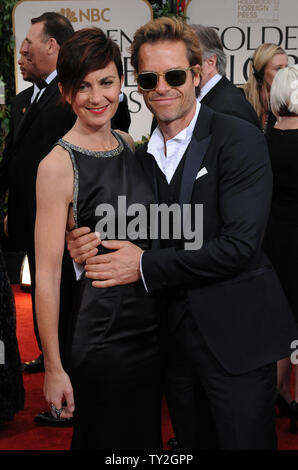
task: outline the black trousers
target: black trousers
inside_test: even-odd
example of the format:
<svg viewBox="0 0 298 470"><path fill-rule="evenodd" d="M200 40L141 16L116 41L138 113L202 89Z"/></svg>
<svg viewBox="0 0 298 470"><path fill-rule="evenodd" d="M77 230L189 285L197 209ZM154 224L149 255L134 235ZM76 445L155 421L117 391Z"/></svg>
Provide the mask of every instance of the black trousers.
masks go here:
<svg viewBox="0 0 298 470"><path fill-rule="evenodd" d="M232 375L226 372L221 365L214 357L202 337L191 315L186 314L174 331L167 335L167 360L166 395L175 435L183 449L195 449L256 450L274 450L277 446L275 423L274 405L276 396L276 364L269 364L256 370L240 375Z"/></svg>

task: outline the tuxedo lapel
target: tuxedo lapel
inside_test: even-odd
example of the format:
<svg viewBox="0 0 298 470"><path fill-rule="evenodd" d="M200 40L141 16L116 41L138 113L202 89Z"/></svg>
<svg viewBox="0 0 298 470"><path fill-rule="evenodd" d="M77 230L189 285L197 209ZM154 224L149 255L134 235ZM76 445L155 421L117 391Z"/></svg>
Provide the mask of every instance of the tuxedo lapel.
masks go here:
<svg viewBox="0 0 298 470"><path fill-rule="evenodd" d="M30 104L25 113L20 121L15 133L14 138L13 144L15 145L21 138L30 125L34 117L36 108L36 105L32 105Z"/></svg>
<svg viewBox="0 0 298 470"><path fill-rule="evenodd" d="M136 157L140 162L144 171L146 178L150 185L153 191L154 195L155 203L158 203L158 185L157 180L156 165L154 157L151 154L147 153L147 144L145 144L140 150L136 152ZM151 241L151 249L159 248L159 239L154 239L154 237ZM158 222L151 220L150 225Z"/></svg>
<svg viewBox="0 0 298 470"><path fill-rule="evenodd" d="M16 102L12 106L12 116L14 124L13 143L14 145L17 141L18 135L19 135L19 131L22 127L25 120L26 115L30 107L31 97L33 93L33 86L32 86L25 91L23 96L16 96Z"/></svg>
<svg viewBox="0 0 298 470"><path fill-rule="evenodd" d="M180 189L179 203L181 207L190 202L194 184L196 180L196 176L201 167L205 155L211 139L211 134L210 127L213 114L212 110L202 104L201 107L198 118L191 141L187 149Z"/></svg>
<svg viewBox="0 0 298 470"><path fill-rule="evenodd" d="M33 92L33 86L32 86L27 89L26 89L22 95L21 97L17 95L17 99L16 103L12 108L12 112L14 112L13 120L14 119L18 124L22 120L24 116L30 105L31 99Z"/></svg>
<svg viewBox="0 0 298 470"><path fill-rule="evenodd" d="M55 94L57 94L58 90L58 77L55 77L47 87L46 89L38 101L38 108L44 107L48 102L49 101L53 99ZM57 99L58 101L58 96ZM56 102L55 105L57 104Z"/></svg>
<svg viewBox="0 0 298 470"><path fill-rule="evenodd" d="M156 165L154 157L151 154L147 153L147 144L145 144L140 151L137 151L136 155L140 162L153 191L154 192L155 200L158 201L158 189L157 184Z"/></svg>
<svg viewBox="0 0 298 470"><path fill-rule="evenodd" d="M17 144L33 121L37 117L39 112L47 103L57 92L57 83L58 81L57 76L48 86L38 101L38 102L28 106L26 111L17 128L14 136L13 143L14 145Z"/></svg>

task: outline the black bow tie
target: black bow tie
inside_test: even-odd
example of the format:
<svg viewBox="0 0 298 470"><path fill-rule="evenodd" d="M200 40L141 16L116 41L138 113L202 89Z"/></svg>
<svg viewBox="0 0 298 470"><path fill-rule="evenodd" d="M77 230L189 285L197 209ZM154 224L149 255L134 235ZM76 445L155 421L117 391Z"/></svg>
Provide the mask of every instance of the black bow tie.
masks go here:
<svg viewBox="0 0 298 470"><path fill-rule="evenodd" d="M39 90L41 90L49 85L48 84L45 80L40 80L36 82L35 81L37 88L38 86Z"/></svg>

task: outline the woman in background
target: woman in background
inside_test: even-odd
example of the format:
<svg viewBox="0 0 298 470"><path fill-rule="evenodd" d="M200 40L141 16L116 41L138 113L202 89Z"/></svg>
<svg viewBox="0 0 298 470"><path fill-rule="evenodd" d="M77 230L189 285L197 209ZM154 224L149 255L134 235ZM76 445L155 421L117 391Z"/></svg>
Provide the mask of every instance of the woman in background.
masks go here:
<svg viewBox="0 0 298 470"><path fill-rule="evenodd" d="M24 389L22 375L22 367L20 358L16 333L16 319L14 299L9 280L3 255L0 247L0 426L12 420L15 414L24 408Z"/></svg>
<svg viewBox="0 0 298 470"><path fill-rule="evenodd" d="M298 324L298 183L298 160L297 156L298 142L298 65L281 69L276 75L271 86L271 108L277 120L276 124L269 132L267 137L273 172L273 189L272 206L264 244L264 248L272 262L280 279L288 300ZM296 432L296 425L298 418L298 380L297 365L292 365L289 357L278 362L278 386L279 396L277 402L280 412L289 416L291 421L290 432ZM293 366L295 373L294 399L292 399L290 388L290 380Z"/></svg>
<svg viewBox="0 0 298 470"><path fill-rule="evenodd" d="M119 209L118 196L126 197L127 208L136 203L148 209L153 197L142 170L132 152L133 140L127 133L111 131L111 121L117 110L123 77L120 48L98 28L78 30L60 49L57 66L62 98L70 103L77 118L76 123L39 165L37 180L37 213L35 231L36 257L36 297L38 326L43 347L45 370L44 394L54 415L58 417L70 417L74 414L74 429L71 448L76 450L123 449L161 449L161 361L159 343L158 314L154 298L147 294L141 281L126 285L100 289L92 288L92 280L84 277L78 283L75 301L69 370L63 369L59 352L58 337L59 290L62 256L66 229L87 226L93 231L104 218L116 231L107 238L123 238L119 231L126 231L130 218ZM148 238L133 240L136 250L148 249ZM107 210L108 206L114 209L114 216ZM106 252L103 247L99 247L99 253Z"/></svg>
<svg viewBox="0 0 298 470"><path fill-rule="evenodd" d="M270 128L273 127L276 120L270 109L270 90L273 79L278 70L287 66L288 64L288 57L286 53L281 47L271 43L263 43L255 51L252 58L250 59L249 76L247 83L242 86L246 97L254 108L259 118L264 133L267 134Z"/></svg>

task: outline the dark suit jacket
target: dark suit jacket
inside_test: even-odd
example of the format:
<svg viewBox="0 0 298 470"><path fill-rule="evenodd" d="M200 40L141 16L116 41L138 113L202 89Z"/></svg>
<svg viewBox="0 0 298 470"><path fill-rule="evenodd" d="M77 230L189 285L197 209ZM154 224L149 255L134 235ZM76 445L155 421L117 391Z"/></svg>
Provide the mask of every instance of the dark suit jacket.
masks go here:
<svg viewBox="0 0 298 470"><path fill-rule="evenodd" d="M206 104L215 111L230 115L235 116L250 122L260 129L262 128L258 117L254 109L245 96L243 92L232 83L225 77L222 77L219 81L203 98L200 102Z"/></svg>
<svg viewBox="0 0 298 470"><path fill-rule="evenodd" d="M227 371L233 374L240 374L290 355L290 342L296 337L295 323L275 272L261 249L262 241L271 204L272 174L268 152L264 137L260 131L250 124L237 118L213 112L210 108L202 104L191 142L187 150L180 190L180 204L203 204L203 246L196 250L186 250L175 247L147 251L143 254L142 267L145 281L149 291L158 291L162 288L168 294L180 292L190 313L194 316L199 329L214 355ZM136 153L152 183L156 189L156 165L153 157L146 153L146 144ZM208 173L196 179L199 169L205 167ZM174 314L173 322L178 322Z"/></svg>
<svg viewBox="0 0 298 470"><path fill-rule="evenodd" d="M32 94L33 88L34 87L30 87L12 98L10 103L11 109L10 117L9 132L5 140L5 146L0 166L0 196L2 197L4 193L8 190L9 184L9 169L11 161L11 157L13 144L13 140L15 131L25 112L28 103Z"/></svg>
<svg viewBox="0 0 298 470"><path fill-rule="evenodd" d="M75 121L75 116L70 109L70 107L59 104L60 93L58 89L58 81L56 77L46 89L34 109L30 112L30 100L33 91L33 87L28 88L17 95L12 101L11 116L11 128L6 143L6 147L0 169L0 180L3 184L2 188L9 188L9 200L8 205L9 237L11 248L23 251L33 251L34 230L36 206L36 200L35 188L37 171L39 163L49 152L57 140L61 137L71 128Z"/></svg>

